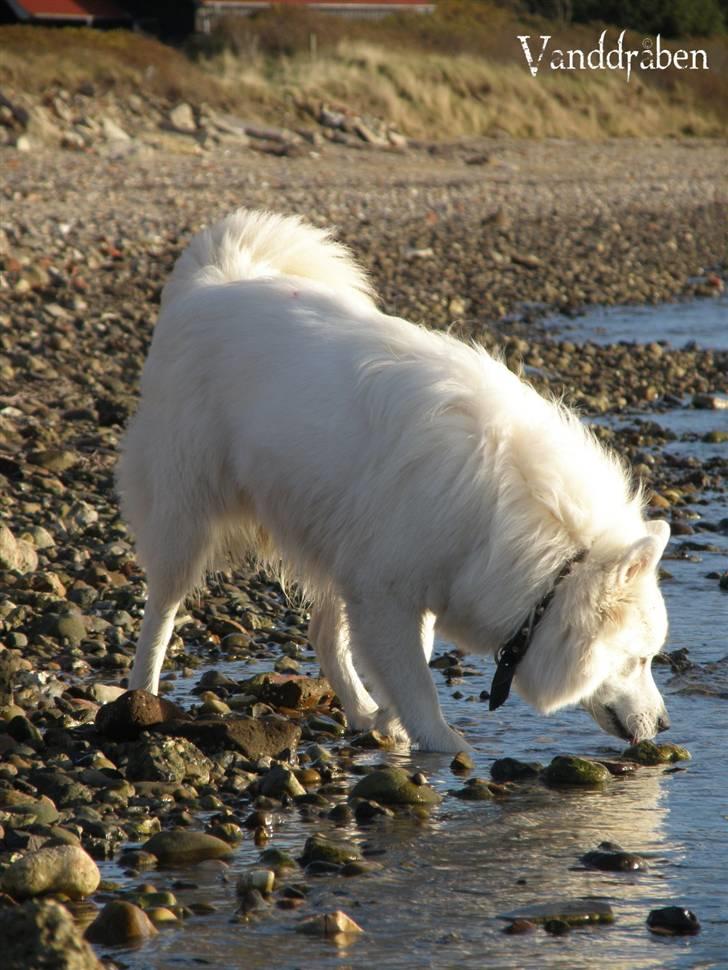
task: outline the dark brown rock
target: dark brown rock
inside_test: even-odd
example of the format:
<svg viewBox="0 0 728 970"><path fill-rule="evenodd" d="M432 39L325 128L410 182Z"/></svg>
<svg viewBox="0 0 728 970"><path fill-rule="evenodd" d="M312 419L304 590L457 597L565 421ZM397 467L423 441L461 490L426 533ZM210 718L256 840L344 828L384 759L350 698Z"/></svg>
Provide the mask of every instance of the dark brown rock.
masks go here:
<svg viewBox="0 0 728 970"><path fill-rule="evenodd" d="M98 731L112 740L119 741L136 740L142 731L172 720L183 720L189 717L181 708L171 702L144 690L132 690L125 693L115 700L102 706L98 711L95 722Z"/></svg>
<svg viewBox="0 0 728 970"><path fill-rule="evenodd" d="M149 918L141 908L129 902L121 900L113 900L107 904L93 923L87 928L85 936L89 941L104 945L122 945L130 942L139 941L154 936L158 932Z"/></svg>
<svg viewBox="0 0 728 970"><path fill-rule="evenodd" d="M258 675L241 683L242 692L253 694L260 700L273 706L291 709L306 709L329 703L335 693L325 678L312 678L300 675L265 674Z"/></svg>
<svg viewBox="0 0 728 970"><path fill-rule="evenodd" d="M49 900L27 902L20 906L0 905L0 939L2 943L2 965L5 970L30 970L35 967L44 970L102 970L102 966L89 945L82 938L68 910L57 902Z"/></svg>
<svg viewBox="0 0 728 970"><path fill-rule="evenodd" d="M166 722L155 726L154 731L192 740L202 751L212 752L224 749L239 751L252 760L264 757L284 758L297 747L301 732L296 724L276 718L241 717L224 719L215 718Z"/></svg>

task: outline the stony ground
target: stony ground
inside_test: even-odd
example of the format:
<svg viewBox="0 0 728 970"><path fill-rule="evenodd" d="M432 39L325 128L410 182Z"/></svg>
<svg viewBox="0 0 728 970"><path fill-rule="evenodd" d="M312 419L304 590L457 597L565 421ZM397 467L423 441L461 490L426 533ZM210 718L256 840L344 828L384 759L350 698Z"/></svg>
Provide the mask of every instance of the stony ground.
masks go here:
<svg viewBox="0 0 728 970"><path fill-rule="evenodd" d="M0 709L0 866L15 863L0 878L7 902L49 890L66 900L89 895L95 875L67 853L80 847L96 858L110 858L125 845L179 825L194 831L200 807L219 812L209 826L213 842L189 840L190 859L224 855L248 826L264 846L271 808L307 798L312 811L348 812L346 773L317 742L339 737L345 721L324 690L310 695L294 677L307 650L305 611L284 603L275 584L250 570L223 577L180 618L167 669L171 674L222 658L254 658L292 680L235 681L208 674L202 682L196 720L188 724L189 712L141 706L93 726L99 705L112 699L129 666L144 599L144 585L114 496L113 467L122 427L131 412L164 278L191 232L240 204L295 212L336 229L372 273L386 310L499 347L512 368L525 367L537 385L565 395L587 412L613 412L628 405L652 410L697 394L697 401L728 390L728 353L661 347L577 347L544 334L539 321L547 308L571 312L588 303L654 302L698 295L709 298L723 290L727 264L728 164L722 143L480 143L398 155L333 148L293 159L241 152L191 158L132 150L93 154L3 151L0 218ZM657 426L635 432L607 432L653 491L652 505L671 518L676 533L725 530L726 521L693 523L689 506L706 490L725 490L726 461L669 460L645 449L661 441ZM94 940L108 944L185 915L173 900L136 894L153 921L117 907L95 931ZM241 889L242 910L254 909L271 893L270 876L253 876ZM312 845L303 865L356 866L360 861ZM158 842L126 860L131 872L163 858L169 847ZM31 925L66 924L64 911L24 908ZM15 867L43 849L49 875ZM279 906L303 906L303 895L281 883ZM351 803L362 816L380 810L372 793ZM286 764L300 737L306 751L294 774ZM89 967L94 959L80 944L67 950ZM269 856L265 871L289 864Z"/></svg>

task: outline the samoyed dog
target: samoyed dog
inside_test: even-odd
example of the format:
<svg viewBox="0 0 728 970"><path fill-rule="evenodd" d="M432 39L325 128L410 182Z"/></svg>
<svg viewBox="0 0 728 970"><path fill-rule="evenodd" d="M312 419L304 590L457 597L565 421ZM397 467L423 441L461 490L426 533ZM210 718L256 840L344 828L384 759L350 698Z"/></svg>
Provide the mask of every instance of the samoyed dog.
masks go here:
<svg viewBox="0 0 728 970"><path fill-rule="evenodd" d="M665 640L668 620L655 574L670 532L666 522L645 521L642 500L623 467L564 406L545 399L482 349L378 311L372 285L344 246L299 219L241 209L196 236L180 257L162 294L161 311L143 374L140 407L125 436L118 472L120 499L148 579L148 597L129 687L155 691L179 604L209 571L234 556L256 555L297 581L312 603L310 635L322 667L355 729L376 727L429 751L457 752L468 745L444 720L428 665L435 630L466 652L495 655L498 663L490 706L502 704L511 684L524 699L544 713L580 703L608 733L633 741L649 738L669 726L663 702L651 676L651 660Z"/></svg>

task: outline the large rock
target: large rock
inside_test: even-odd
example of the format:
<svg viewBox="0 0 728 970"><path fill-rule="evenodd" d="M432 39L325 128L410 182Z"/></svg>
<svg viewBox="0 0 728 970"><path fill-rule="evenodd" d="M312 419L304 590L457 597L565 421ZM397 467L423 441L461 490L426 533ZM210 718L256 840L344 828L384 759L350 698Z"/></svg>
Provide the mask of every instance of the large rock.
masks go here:
<svg viewBox="0 0 728 970"><path fill-rule="evenodd" d="M157 934L157 930L147 915L141 908L130 902L121 900L113 900L107 904L95 920L88 927L85 934L86 938L92 942L107 946L121 945L141 941Z"/></svg>
<svg viewBox="0 0 728 970"><path fill-rule="evenodd" d="M626 749L622 752L622 757L643 765L652 766L671 763L683 760L690 760L691 756L688 750L683 747L670 743L657 744L652 741L644 740Z"/></svg>
<svg viewBox="0 0 728 970"><path fill-rule="evenodd" d="M207 784L210 780L213 764L193 743L183 738L169 738L143 737L136 742L129 755L126 773L128 781L188 782L194 785Z"/></svg>
<svg viewBox="0 0 728 970"><path fill-rule="evenodd" d="M588 787L602 784L611 778L610 772L603 764L573 756L556 756L549 765L544 774L544 780L549 784L559 786L581 786Z"/></svg>
<svg viewBox="0 0 728 970"><path fill-rule="evenodd" d="M11 820L12 826L21 827L34 824L50 825L59 820L59 813L54 803L50 798L43 796L39 799L11 789L11 790L0 791L0 809L12 816Z"/></svg>
<svg viewBox="0 0 728 970"><path fill-rule="evenodd" d="M506 757L501 759L497 759L491 767L491 776L494 781L498 782L519 781L536 779L543 768L543 765L537 762L523 762L513 758Z"/></svg>
<svg viewBox="0 0 728 970"><path fill-rule="evenodd" d="M417 784L404 770L394 767L385 767L374 771L361 778L352 791L350 797L372 800L385 804L407 804L430 805L438 804L442 798L433 788L426 784Z"/></svg>
<svg viewBox="0 0 728 970"><path fill-rule="evenodd" d="M523 907L497 917L508 921L525 920L534 923L543 924L551 920L564 922L571 926L609 924L614 922L614 913L609 903L589 897L581 899L558 899Z"/></svg>
<svg viewBox="0 0 728 970"><path fill-rule="evenodd" d="M240 683L240 688L244 693L253 694L260 700L273 706L291 709L306 709L329 703L335 693L325 678L313 678L300 675L290 675L263 673Z"/></svg>
<svg viewBox="0 0 728 970"><path fill-rule="evenodd" d="M28 901L21 906L0 906L0 940L3 948L0 963L5 970L103 970L103 966L96 957L92 949L82 938L71 915L65 907L52 900Z"/></svg>
<svg viewBox="0 0 728 970"><path fill-rule="evenodd" d="M6 525L0 523L0 569L16 570L22 573L35 571L38 567L38 556L32 544L23 539L16 539Z"/></svg>
<svg viewBox="0 0 728 970"><path fill-rule="evenodd" d="M671 906L660 909L651 910L647 918L647 925L652 932L663 935L694 935L700 931L700 923L697 917L691 910L678 906Z"/></svg>
<svg viewBox="0 0 728 970"><path fill-rule="evenodd" d="M191 864L210 859L226 858L232 854L231 846L222 840L205 833L183 829L158 832L142 846L142 850L155 856L161 865L175 866Z"/></svg>
<svg viewBox="0 0 728 970"><path fill-rule="evenodd" d="M307 839L300 861L305 866L315 862L319 862L342 866L349 862L360 860L362 856L360 849L353 843L329 839L319 832Z"/></svg>
<svg viewBox="0 0 728 970"><path fill-rule="evenodd" d="M241 717L227 719L213 718L190 721L177 721L158 725L153 729L158 732L188 739L194 742L201 750L212 753L222 750L237 750L251 760L267 757L285 760L295 751L301 734L300 728L292 722L275 717L265 718Z"/></svg>
<svg viewBox="0 0 728 970"><path fill-rule="evenodd" d="M128 142L130 138L129 134L118 124L111 118L104 116L101 120L102 130L105 138L109 141L119 141Z"/></svg>
<svg viewBox="0 0 728 970"><path fill-rule="evenodd" d="M94 860L80 847L71 845L45 847L27 854L12 864L3 874L0 883L1 889L18 900L52 892L64 894L75 899L84 898L96 890L100 881L100 873Z"/></svg>
<svg viewBox="0 0 728 970"><path fill-rule="evenodd" d="M261 795L280 799L284 794L294 798L305 795L306 791L291 770L281 765L274 765L260 780L258 788Z"/></svg>
<svg viewBox="0 0 728 970"><path fill-rule="evenodd" d="M56 805L62 808L75 807L81 804L91 804L95 798L93 790L77 778L61 770L45 769L38 769L30 772L29 779L41 794L53 800Z"/></svg>
<svg viewBox="0 0 728 970"><path fill-rule="evenodd" d="M197 130L197 126L192 108L187 102L181 102L170 111L168 116L170 127L175 131L185 134L192 134Z"/></svg>
<svg viewBox="0 0 728 970"><path fill-rule="evenodd" d="M187 713L175 704L144 690L139 689L128 691L99 709L95 721L97 730L106 737L116 741L136 740L142 731L171 720L184 720L188 718Z"/></svg>

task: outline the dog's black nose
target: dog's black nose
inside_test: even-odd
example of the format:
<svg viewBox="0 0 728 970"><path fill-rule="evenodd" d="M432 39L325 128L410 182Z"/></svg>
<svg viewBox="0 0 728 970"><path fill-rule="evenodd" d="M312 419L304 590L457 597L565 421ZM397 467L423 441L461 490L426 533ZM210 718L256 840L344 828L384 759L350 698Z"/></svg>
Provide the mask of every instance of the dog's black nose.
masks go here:
<svg viewBox="0 0 728 970"><path fill-rule="evenodd" d="M660 733L665 731L670 728L670 722L669 717L665 716L659 718L657 722L657 732Z"/></svg>

